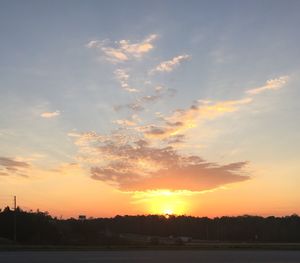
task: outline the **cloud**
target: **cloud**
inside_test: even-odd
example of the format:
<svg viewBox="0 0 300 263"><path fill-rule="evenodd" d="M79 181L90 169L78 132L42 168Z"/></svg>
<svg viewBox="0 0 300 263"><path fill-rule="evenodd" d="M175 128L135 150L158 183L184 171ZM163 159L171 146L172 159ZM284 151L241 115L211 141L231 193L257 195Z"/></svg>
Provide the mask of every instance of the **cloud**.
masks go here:
<svg viewBox="0 0 300 263"><path fill-rule="evenodd" d="M134 112L140 112L145 110L144 103L154 102L162 97L154 95L152 96L146 96L139 98L138 98L132 103L118 105L114 106L114 110L117 111L119 111L125 109L130 110Z"/></svg>
<svg viewBox="0 0 300 263"><path fill-rule="evenodd" d="M122 126L128 126L126 127L131 126L135 126L136 124L134 121L126 119L120 119L112 122Z"/></svg>
<svg viewBox="0 0 300 263"><path fill-rule="evenodd" d="M171 115L163 118L164 123L161 125L153 125L141 127L140 130L143 131L146 137L157 137L161 139L168 138L166 137L177 135L189 129L193 128L197 126L199 122L208 120L212 120L216 118L220 117L226 114L235 112L239 110L242 105L248 104L252 102L252 98L247 97L239 100L232 100L215 102L207 101L197 101L193 104L187 109L183 109L177 110Z"/></svg>
<svg viewBox="0 0 300 263"><path fill-rule="evenodd" d="M156 101L162 97L160 94L156 94L154 95L148 95L141 98L142 101L147 102L152 102Z"/></svg>
<svg viewBox="0 0 300 263"><path fill-rule="evenodd" d="M240 110L242 106L248 105L253 102L254 98L251 96L247 96L240 99L234 100L230 100L220 101L214 102L210 100L199 100L193 103L189 108L176 110L174 113L169 116L162 118L164 122L160 125L153 125L141 127L141 129L147 137L157 137L162 139L182 133L189 129L196 127L200 123L208 120L212 120L223 116L227 114L236 112ZM252 95L255 95L265 91L266 90L274 90L280 88L287 83L289 77L283 76L278 78L267 81L265 85L259 88L249 90L245 93Z"/></svg>
<svg viewBox="0 0 300 263"><path fill-rule="evenodd" d="M281 77L273 79L267 80L265 84L263 86L252 89L246 91L246 93L251 95L255 95L259 94L268 90L276 90L281 88L288 82L289 78L289 76L281 76Z"/></svg>
<svg viewBox="0 0 300 263"><path fill-rule="evenodd" d="M215 189L227 184L249 180L249 176L245 171L247 162L234 162L227 164L221 164L209 162L198 156L186 154L179 152L180 146L187 138L187 131L201 124L239 111L254 101L254 96L267 90L273 90L281 88L288 80L288 76L283 76L276 79L268 80L263 86L246 91L245 96L238 99L214 101L210 100L198 100L194 102L187 108L175 110L167 116L159 115L157 121L153 123L138 121L130 117L118 119L112 122L119 125L118 129L107 135L100 134L93 132L70 134L79 149L77 161L90 169L90 174L93 179L102 181L112 185L123 191L152 191L166 189L173 191L190 191L197 192ZM128 40L122 40L112 43L108 40L104 41L93 40L87 44L87 48L93 48L101 52L108 61L115 63L138 59L154 48L153 43L157 36L151 35L141 41L135 43ZM115 110L128 109L136 112L145 110L149 103L153 103L167 95L173 96L172 90L157 85L150 94L146 93L136 97L133 102L115 106ZM183 54L162 62L149 72L151 74L161 72L170 72L177 68L182 63L191 58L189 55ZM121 88L129 92L138 92L130 85L131 71L118 67L114 72L114 76L120 84ZM153 87L151 80L145 80L146 88Z"/></svg>
<svg viewBox="0 0 300 263"><path fill-rule="evenodd" d="M120 119L112 121L112 123L114 123L122 127L123 128L127 128L137 126L138 124L141 120L137 114L133 114L126 119Z"/></svg>
<svg viewBox="0 0 300 263"><path fill-rule="evenodd" d="M244 106L253 102L254 98L252 95L258 94L267 90L275 90L284 86L287 82L289 78L288 76L284 76L267 81L264 86L246 91L248 95L241 99L220 101L215 102L211 100L196 100L188 109L179 109L175 111L169 116L164 117L160 116L162 123L155 124L138 127L139 131L143 132L147 138L156 138L165 140L171 136L179 135L190 129L198 126L202 122L215 119L223 116L227 114L237 112Z"/></svg>
<svg viewBox="0 0 300 263"><path fill-rule="evenodd" d="M114 42L114 46L109 46L110 42L108 39L103 41L99 40L93 40L89 41L86 45L87 48L94 48L101 51L105 56L108 61L115 63L117 63L140 58L154 48L153 41L159 37L155 34L151 34L143 40L139 42L133 43L129 40L122 40Z"/></svg>
<svg viewBox="0 0 300 263"><path fill-rule="evenodd" d="M138 58L142 56L143 54L148 52L153 49L153 45L152 42L159 37L155 34L152 34L147 37L142 41L138 43L133 43L133 44L128 40L123 40L119 41L120 47L126 54L129 54L136 58Z"/></svg>
<svg viewBox="0 0 300 263"><path fill-rule="evenodd" d="M114 74L116 78L120 84L122 89L123 89L129 92L140 92L137 89L130 87L129 82L128 84L130 76L127 70L123 69L118 69L114 71Z"/></svg>
<svg viewBox="0 0 300 263"><path fill-rule="evenodd" d="M52 118L56 117L60 115L60 111L56 111L52 112L43 112L40 116L44 118Z"/></svg>
<svg viewBox="0 0 300 263"><path fill-rule="evenodd" d="M160 64L150 71L150 73L161 72L170 72L172 71L182 63L182 62L187 60L191 58L190 57L189 55L180 55L176 57L175 57L170 60L161 62Z"/></svg>
<svg viewBox="0 0 300 263"><path fill-rule="evenodd" d="M116 49L110 48L102 48L102 50L106 55L108 60L114 62L124 61L128 60L128 56L122 52Z"/></svg>
<svg viewBox="0 0 300 263"><path fill-rule="evenodd" d="M51 168L51 172L54 172L59 174L60 175L68 175L73 176L77 174L84 174L86 173L79 164L75 162L70 162L72 163L62 163L56 167L52 169Z"/></svg>
<svg viewBox="0 0 300 263"><path fill-rule="evenodd" d="M175 93L176 95L176 90L174 89L168 89L164 88L161 86L156 86L154 89L154 93L150 95L143 96L135 99L135 101L131 103L118 105L114 106L114 110L118 111L123 109L127 109L131 110L135 112L139 112L145 110L146 106L145 104L154 103L164 98L165 97L173 97Z"/></svg>
<svg viewBox="0 0 300 263"><path fill-rule="evenodd" d="M0 157L0 165L7 167L29 167L29 164L25 162L17 161L10 158L4 157Z"/></svg>
<svg viewBox="0 0 300 263"><path fill-rule="evenodd" d="M172 191L185 190L198 192L201 191L210 190L231 183L240 182L251 179L247 176L244 176L234 171L239 171L244 167L245 163L233 163L230 165L239 167L235 170L230 170L225 167L227 166L221 166L207 167L207 164L202 165L200 164L196 165L176 166L176 164L168 169L161 170L148 177L142 177L137 180L131 180L130 177L118 182L121 189L125 191L143 191L167 189Z"/></svg>
<svg viewBox="0 0 300 263"><path fill-rule="evenodd" d="M28 168L30 168L30 167L29 163L21 161L18 161L11 158L5 157L0 157L0 175L5 176L12 174L14 174L22 176L27 176L24 174Z"/></svg>
<svg viewBox="0 0 300 263"><path fill-rule="evenodd" d="M185 142L185 135L183 134L176 134L178 135L170 136L164 139L165 142L169 145L176 145L181 144Z"/></svg>
<svg viewBox="0 0 300 263"><path fill-rule="evenodd" d="M118 62L127 61L128 59L127 55L120 49L107 46L108 45L110 41L108 40L90 40L86 45L87 48L91 49L95 49L100 51L104 54L106 59L111 62Z"/></svg>
<svg viewBox="0 0 300 263"><path fill-rule="evenodd" d="M144 110L145 108L141 105L140 101L136 100L138 101L134 101L136 102L120 105L118 105L114 106L114 110L117 111L119 111L123 109L128 109L133 111L134 112L139 112Z"/></svg>
<svg viewBox="0 0 300 263"><path fill-rule="evenodd" d="M113 136L104 136L94 133L92 134L82 134L82 138L77 138L81 141L78 145L89 147L93 159L90 171L92 178L113 185L123 191L140 191L161 189L199 191L211 189L230 183L238 182L248 180L249 176L245 175L243 170L246 164L245 162L232 163L228 165L221 165L207 162L198 156L187 155L179 154L172 146L164 147L152 146L149 141L124 134L116 134ZM84 154L88 154L85 149ZM86 160L90 160L89 155Z"/></svg>

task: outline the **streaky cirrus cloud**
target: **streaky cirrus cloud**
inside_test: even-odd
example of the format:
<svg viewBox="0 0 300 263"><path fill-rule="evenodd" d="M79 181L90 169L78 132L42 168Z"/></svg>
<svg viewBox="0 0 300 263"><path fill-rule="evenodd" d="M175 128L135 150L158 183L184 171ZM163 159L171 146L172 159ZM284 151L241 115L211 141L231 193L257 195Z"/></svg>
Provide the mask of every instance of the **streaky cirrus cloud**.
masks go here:
<svg viewBox="0 0 300 263"><path fill-rule="evenodd" d="M106 59L111 62L116 63L127 61L132 59L136 59L140 58L154 48L153 41L159 37L155 34L151 34L141 41L133 43L129 40L124 40L116 41L112 44L110 40L93 40L89 41L86 45L87 48L94 48L101 51L104 55Z"/></svg>
<svg viewBox="0 0 300 263"><path fill-rule="evenodd" d="M50 112L44 112L40 114L41 117L46 118L52 118L56 117L60 115L60 111L56 110L58 111Z"/></svg>
<svg viewBox="0 0 300 263"><path fill-rule="evenodd" d="M263 86L252 89L247 90L246 93L251 95L255 95L259 94L268 90L276 90L282 88L289 80L289 76L281 76L281 77L273 79L267 80L265 84Z"/></svg>
<svg viewBox="0 0 300 263"><path fill-rule="evenodd" d="M149 72L152 74L156 72L170 72L172 71L182 63L182 62L191 58L191 56L189 55L183 54L185 55L180 55L173 58L169 60L165 61L162 62Z"/></svg>
<svg viewBox="0 0 300 263"><path fill-rule="evenodd" d="M30 168L30 164L26 162L22 161L19 161L12 158L6 157L0 157L0 175L5 176L11 175L28 176L24 173L26 173L26 169Z"/></svg>
<svg viewBox="0 0 300 263"><path fill-rule="evenodd" d="M17 161L11 158L5 157L0 157L0 165L7 167L29 167L29 164L25 162L19 161Z"/></svg>

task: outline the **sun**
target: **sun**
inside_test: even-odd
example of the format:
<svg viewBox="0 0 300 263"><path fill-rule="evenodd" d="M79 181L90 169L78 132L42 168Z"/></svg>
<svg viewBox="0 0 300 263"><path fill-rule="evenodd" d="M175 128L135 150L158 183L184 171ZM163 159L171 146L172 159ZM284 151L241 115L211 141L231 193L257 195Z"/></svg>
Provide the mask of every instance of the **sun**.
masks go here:
<svg viewBox="0 0 300 263"><path fill-rule="evenodd" d="M188 213L188 208L189 206L183 193L167 190L157 190L151 191L141 193L138 199L141 198L148 212L148 213L152 214L168 216L173 215L182 215Z"/></svg>
<svg viewBox="0 0 300 263"><path fill-rule="evenodd" d="M151 211L153 214L166 215L164 216L176 215L180 215L185 214L186 210L186 206L182 200L178 200L178 198L172 198L174 197L170 198L157 200L153 200L151 203Z"/></svg>
<svg viewBox="0 0 300 263"><path fill-rule="evenodd" d="M172 209L168 209L168 208L164 210L164 214L165 218L169 219L170 217L170 216L174 215L174 213Z"/></svg>
<svg viewBox="0 0 300 263"><path fill-rule="evenodd" d="M164 214L167 215L173 215L174 213L172 209L167 208L167 209L164 210Z"/></svg>

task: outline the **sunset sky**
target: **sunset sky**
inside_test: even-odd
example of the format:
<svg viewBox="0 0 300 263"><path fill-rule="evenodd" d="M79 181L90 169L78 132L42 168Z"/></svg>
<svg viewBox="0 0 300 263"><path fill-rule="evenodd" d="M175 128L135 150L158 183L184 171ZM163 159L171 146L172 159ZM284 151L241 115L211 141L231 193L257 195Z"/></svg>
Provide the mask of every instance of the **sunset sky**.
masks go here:
<svg viewBox="0 0 300 263"><path fill-rule="evenodd" d="M55 216L76 217L80 214L97 217L131 214L182 214L198 216L247 215L286 215L300 212L300 33L300 1L291 1L85 1L60 1L0 1L0 207L12 204L12 196L16 195L20 206L26 210L38 208Z"/></svg>

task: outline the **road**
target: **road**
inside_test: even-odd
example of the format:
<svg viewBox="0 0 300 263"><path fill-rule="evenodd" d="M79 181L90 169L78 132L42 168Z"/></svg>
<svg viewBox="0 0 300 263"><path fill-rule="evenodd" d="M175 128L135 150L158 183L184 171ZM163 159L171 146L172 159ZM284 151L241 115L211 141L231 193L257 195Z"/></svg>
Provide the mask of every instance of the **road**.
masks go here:
<svg viewBox="0 0 300 263"><path fill-rule="evenodd" d="M300 251L261 251L249 250L245 251L237 250L206 250L202 251L188 250L182 250L176 251L172 250L168 251L164 250L152 251L143 251L139 250L137 251L80 251L76 252L72 251L57 251L53 252L45 251L37 251L39 252L29 251L0 252L0 262L3 263L96 263L100 262L127 263L148 263L152 262L157 263L223 263L300 263Z"/></svg>

